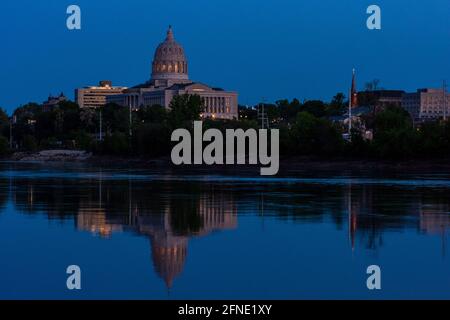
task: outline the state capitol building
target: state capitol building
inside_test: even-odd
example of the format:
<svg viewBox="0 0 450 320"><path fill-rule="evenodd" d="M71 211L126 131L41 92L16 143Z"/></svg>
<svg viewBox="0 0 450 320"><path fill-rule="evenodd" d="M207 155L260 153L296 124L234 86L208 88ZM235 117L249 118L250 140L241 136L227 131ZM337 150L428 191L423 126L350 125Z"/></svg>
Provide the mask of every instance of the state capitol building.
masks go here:
<svg viewBox="0 0 450 320"><path fill-rule="evenodd" d="M204 109L202 117L216 119L238 119L238 93L225 91L223 89L211 87L205 84L190 80L188 74L189 68L183 47L175 40L172 28L169 27L165 41L160 44L157 48L154 55L150 80L145 83L130 88L122 87L113 87L110 81L102 81L99 86L76 89L75 96L80 107L99 107L107 103L115 103L122 106L136 109L142 106L148 106L159 105L169 108L171 101L175 96L187 94L192 95L198 95L202 98Z"/></svg>

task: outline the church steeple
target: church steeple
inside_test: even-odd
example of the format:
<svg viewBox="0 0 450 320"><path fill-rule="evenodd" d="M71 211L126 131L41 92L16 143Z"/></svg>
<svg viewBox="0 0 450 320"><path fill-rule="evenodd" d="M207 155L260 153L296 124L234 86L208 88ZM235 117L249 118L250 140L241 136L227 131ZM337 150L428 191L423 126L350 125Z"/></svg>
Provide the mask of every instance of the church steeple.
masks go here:
<svg viewBox="0 0 450 320"><path fill-rule="evenodd" d="M357 107L358 105L358 95L356 87L356 73L355 69L353 69L352 76L351 94L351 98L350 96L351 102L351 107Z"/></svg>

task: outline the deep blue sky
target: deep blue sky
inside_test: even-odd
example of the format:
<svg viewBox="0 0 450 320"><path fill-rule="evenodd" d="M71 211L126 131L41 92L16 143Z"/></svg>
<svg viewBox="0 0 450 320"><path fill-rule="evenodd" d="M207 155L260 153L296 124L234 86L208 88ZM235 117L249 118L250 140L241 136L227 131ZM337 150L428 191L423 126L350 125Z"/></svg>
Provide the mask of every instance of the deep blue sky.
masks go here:
<svg viewBox="0 0 450 320"><path fill-rule="evenodd" d="M439 87L444 78L450 81L450 0L319 0L244 0L240 1L218 0L72 0L6 0L1 2L0 13L1 45L0 50L0 105L8 110L30 101L42 102L51 93L56 94L62 91L73 99L73 88L95 84L102 79L111 79L115 84L130 86L148 80L155 47L164 39L168 24L173 24L176 39L184 46L189 59L191 79L240 92L240 104L254 104L264 97L269 101L285 98L314 99L330 99L337 91L348 91L352 67L357 67L359 88L363 88L366 82L378 77L382 87L415 90L419 87ZM66 27L66 7L71 4L78 4L82 10L82 31L69 31ZM378 4L382 9L382 31L369 31L366 27L366 8L371 4Z"/></svg>

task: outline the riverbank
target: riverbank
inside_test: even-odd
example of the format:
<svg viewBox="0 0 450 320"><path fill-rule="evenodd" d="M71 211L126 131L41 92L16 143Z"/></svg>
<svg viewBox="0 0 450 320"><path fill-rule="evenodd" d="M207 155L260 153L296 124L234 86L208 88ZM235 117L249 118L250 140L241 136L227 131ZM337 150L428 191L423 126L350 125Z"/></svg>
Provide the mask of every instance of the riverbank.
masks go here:
<svg viewBox="0 0 450 320"><path fill-rule="evenodd" d="M450 172L450 159L404 160L382 160L368 159L346 158L338 158L328 159L317 157L280 157L280 173L294 172L299 170L304 171L324 170L343 171L350 170L355 171L373 169L384 169L413 170L429 170ZM228 171L237 172L259 171L262 165L187 165L175 166L169 157L163 157L150 159L146 158L134 158L103 156L92 156L87 161L88 163L108 166L111 165L119 165L144 168L148 167L165 168L175 168L183 170L192 170L214 172L224 172Z"/></svg>
<svg viewBox="0 0 450 320"><path fill-rule="evenodd" d="M80 162L88 161L92 157L92 153L84 151L72 150L44 150L37 152L17 152L11 155L7 160L13 161L26 162Z"/></svg>
<svg viewBox="0 0 450 320"><path fill-rule="evenodd" d="M6 161L16 162L61 163L83 163L90 165L105 167L156 169L170 169L201 173L201 174L218 172L221 173L242 173L259 174L260 165L189 165L175 166L169 157L150 158L142 157L127 157L96 155L85 151L67 150L45 150L34 153L18 152L2 160ZM298 171L338 171L342 172L349 171L383 170L408 171L433 171L445 173L450 173L450 159L405 160L384 160L341 158L328 159L316 157L280 157L280 174L287 174L294 173Z"/></svg>

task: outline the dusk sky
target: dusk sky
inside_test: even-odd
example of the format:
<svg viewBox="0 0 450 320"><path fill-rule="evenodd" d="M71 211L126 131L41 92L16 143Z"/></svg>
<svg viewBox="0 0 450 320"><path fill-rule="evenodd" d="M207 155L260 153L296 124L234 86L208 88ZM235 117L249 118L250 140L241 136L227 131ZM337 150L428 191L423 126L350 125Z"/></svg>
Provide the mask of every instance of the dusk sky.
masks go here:
<svg viewBox="0 0 450 320"><path fill-rule="evenodd" d="M374 1L356 0L246 0L240 1L218 0L126 0L75 0L71 1L51 0L3 0L0 13L1 46L0 55L0 106L10 111L22 104L32 101L42 103L48 95L63 92L73 100L74 88L97 84L99 80L112 80L115 85L132 86L150 79L150 68L156 46L164 40L168 24L173 26L175 38L185 49L190 66L190 79L239 92L239 104L255 104L263 98L271 102L282 98L317 99L329 100L337 92L347 92L350 85L352 67L357 69L358 89L363 89L366 82L376 78L381 80L380 87L412 91L424 87L440 87L444 78L450 83L450 0L378 0ZM373 3L382 8L382 31L371 31L366 28L366 8ZM82 12L82 30L70 32L66 27L66 9L71 4L80 5Z"/></svg>

